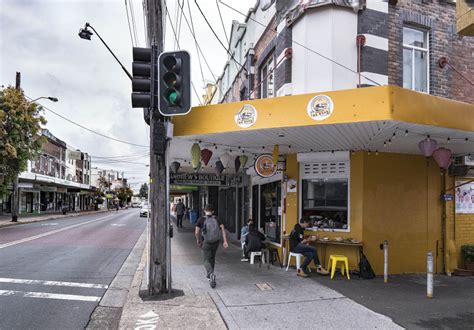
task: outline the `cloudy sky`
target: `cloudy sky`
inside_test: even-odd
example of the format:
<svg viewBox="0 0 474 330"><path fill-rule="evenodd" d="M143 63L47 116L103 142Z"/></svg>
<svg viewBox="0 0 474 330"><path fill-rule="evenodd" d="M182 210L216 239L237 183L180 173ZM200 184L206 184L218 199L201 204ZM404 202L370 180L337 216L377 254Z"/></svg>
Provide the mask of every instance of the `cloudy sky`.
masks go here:
<svg viewBox="0 0 474 330"><path fill-rule="evenodd" d="M148 126L144 123L141 109L132 109L130 102L131 85L130 80L97 37L93 36L91 41L83 40L78 37L78 31L87 21L93 26L130 72L132 43L127 17L127 12L137 37L136 44L141 47L145 46L142 0L77 1L73 0L0 0L0 85L15 85L15 72L21 72L23 89L28 97L53 96L60 99L57 103L41 100L43 105L71 120L102 134L135 144L145 146L149 145ZM103 157L132 156L124 158L114 158L114 163L93 157L96 166L124 171L134 189L138 189L140 184L147 181L148 169L145 165L149 162L146 147L128 145L103 138L70 123L46 110L45 115L48 121L47 128L56 136L71 145L94 156ZM186 18L190 21L188 6L189 4L198 41L215 75L220 75L227 59L227 54L212 33L192 0L181 0ZM180 46L191 53L193 83L201 96L204 86L194 42L184 19L177 10L178 0L168 0L167 4L170 16L176 31L180 30L179 37ZM199 5L222 40L226 39L215 0L198 0ZM244 21L242 17L221 4L224 25L229 35L232 20ZM256 0L226 0L229 4L246 13ZM174 36L167 17L165 50L175 50ZM213 77L203 62L203 73L206 80L213 81ZM198 104L197 96L193 95L193 106ZM136 163L117 163L117 159ZM181 22L181 30L176 18Z"/></svg>

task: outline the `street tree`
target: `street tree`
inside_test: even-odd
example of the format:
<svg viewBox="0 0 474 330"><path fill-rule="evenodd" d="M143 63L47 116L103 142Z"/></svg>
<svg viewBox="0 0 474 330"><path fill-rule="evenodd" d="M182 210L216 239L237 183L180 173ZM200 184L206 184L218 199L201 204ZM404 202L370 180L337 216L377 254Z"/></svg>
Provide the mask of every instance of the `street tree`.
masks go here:
<svg viewBox="0 0 474 330"><path fill-rule="evenodd" d="M146 198L147 200L148 196L148 187L147 183L145 183L141 185L139 192L139 197Z"/></svg>
<svg viewBox="0 0 474 330"><path fill-rule="evenodd" d="M0 90L0 196L4 196L12 182L17 178L20 173L27 169L27 162L37 157L45 140L41 135L41 125L46 125L46 120L42 115L42 108L33 102L30 102L25 98L24 91L10 86Z"/></svg>
<svg viewBox="0 0 474 330"><path fill-rule="evenodd" d="M115 190L117 197L122 205L126 204L131 198L133 195L133 191L128 187L120 187Z"/></svg>
<svg viewBox="0 0 474 330"><path fill-rule="evenodd" d="M98 179L98 182L99 188L101 192L105 192L109 190L112 184L107 179L104 175L100 175Z"/></svg>

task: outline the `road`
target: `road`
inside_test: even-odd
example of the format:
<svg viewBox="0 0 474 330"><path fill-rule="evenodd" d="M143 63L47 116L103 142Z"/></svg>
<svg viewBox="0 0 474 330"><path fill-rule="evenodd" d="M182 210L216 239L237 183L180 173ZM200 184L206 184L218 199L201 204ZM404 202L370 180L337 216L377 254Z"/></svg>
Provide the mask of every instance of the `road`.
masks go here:
<svg viewBox="0 0 474 330"><path fill-rule="evenodd" d="M0 228L0 329L83 329L87 324L92 313L125 260L130 253L146 226L146 218L140 218L138 209L130 209L117 212L103 212L95 214Z"/></svg>

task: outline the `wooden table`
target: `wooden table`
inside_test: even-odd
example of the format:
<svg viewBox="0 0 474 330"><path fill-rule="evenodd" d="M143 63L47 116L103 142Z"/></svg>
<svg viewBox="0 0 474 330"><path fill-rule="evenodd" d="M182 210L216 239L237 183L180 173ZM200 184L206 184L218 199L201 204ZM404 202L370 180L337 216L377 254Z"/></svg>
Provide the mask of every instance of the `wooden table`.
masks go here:
<svg viewBox="0 0 474 330"><path fill-rule="evenodd" d="M359 258L363 248L363 242L358 242L356 243L340 241L332 240L323 240L319 239L307 242L311 245L321 244L322 247L324 247L324 255L322 250L320 256L321 258L321 262L325 262L327 255L327 246L330 245L343 246L356 247L358 248L357 259L357 266L359 263ZM289 235L285 235L283 238L283 263L285 267L288 261L287 258L289 250Z"/></svg>

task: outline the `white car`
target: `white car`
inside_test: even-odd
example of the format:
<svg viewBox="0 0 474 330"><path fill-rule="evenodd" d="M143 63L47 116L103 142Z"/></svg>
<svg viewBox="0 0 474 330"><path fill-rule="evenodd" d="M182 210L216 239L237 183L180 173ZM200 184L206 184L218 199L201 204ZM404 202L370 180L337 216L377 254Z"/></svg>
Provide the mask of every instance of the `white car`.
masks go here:
<svg viewBox="0 0 474 330"><path fill-rule="evenodd" d="M146 203L142 204L140 211L140 217L146 217L148 216L149 208L148 204L144 204Z"/></svg>

